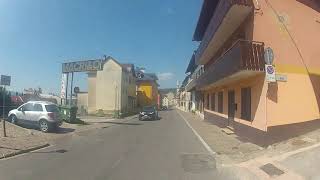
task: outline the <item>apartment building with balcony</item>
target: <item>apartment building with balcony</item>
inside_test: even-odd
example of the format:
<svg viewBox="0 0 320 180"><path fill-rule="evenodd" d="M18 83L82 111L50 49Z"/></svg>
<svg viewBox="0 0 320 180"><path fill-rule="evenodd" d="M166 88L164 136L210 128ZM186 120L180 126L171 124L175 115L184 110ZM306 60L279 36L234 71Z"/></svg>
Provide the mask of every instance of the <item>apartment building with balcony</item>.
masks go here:
<svg viewBox="0 0 320 180"><path fill-rule="evenodd" d="M204 96L202 92L197 90L196 87L197 83L197 79L204 73L204 66L202 65L197 65L195 62L195 54L193 54L190 60L187 68L185 74L190 77L189 78L187 83L185 86L185 91L190 92L190 99L191 103L190 107L190 111L194 112L202 117L203 117L204 109Z"/></svg>
<svg viewBox="0 0 320 180"><path fill-rule="evenodd" d="M237 133L245 135L255 141L261 141L265 140L266 135L287 134L303 129L304 125L319 122L320 82L320 2L316 0L221 0L215 1L209 0L204 0L197 26L192 40L201 42L194 56L195 65L204 66L204 73L193 82L192 88L203 93L204 113L205 119L210 120L222 127L228 127ZM286 81L268 83L265 79L265 69L264 52L267 47L272 48L275 56L273 64L276 69L276 73L286 77Z"/></svg>

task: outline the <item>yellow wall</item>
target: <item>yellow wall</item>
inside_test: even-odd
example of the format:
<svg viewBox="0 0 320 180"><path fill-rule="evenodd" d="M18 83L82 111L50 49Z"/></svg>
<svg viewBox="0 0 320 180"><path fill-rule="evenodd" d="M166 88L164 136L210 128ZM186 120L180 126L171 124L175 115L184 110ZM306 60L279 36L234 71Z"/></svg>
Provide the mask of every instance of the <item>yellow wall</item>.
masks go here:
<svg viewBox="0 0 320 180"><path fill-rule="evenodd" d="M153 82L140 82L138 86L138 103L141 107L151 105L155 105L157 104L158 94L158 90L157 85Z"/></svg>

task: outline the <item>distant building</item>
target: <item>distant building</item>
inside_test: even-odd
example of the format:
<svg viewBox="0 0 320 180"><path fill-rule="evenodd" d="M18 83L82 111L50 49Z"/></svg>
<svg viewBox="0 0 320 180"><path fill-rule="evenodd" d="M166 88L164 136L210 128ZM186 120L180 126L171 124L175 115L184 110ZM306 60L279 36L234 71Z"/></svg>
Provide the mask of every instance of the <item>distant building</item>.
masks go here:
<svg viewBox="0 0 320 180"><path fill-rule="evenodd" d="M137 79L137 90L138 102L138 106L141 107L153 105L159 105L159 100L160 102L159 95L159 91L158 89L159 85L157 82L158 78L155 74L151 73L146 73L143 75L144 76Z"/></svg>
<svg viewBox="0 0 320 180"><path fill-rule="evenodd" d="M126 113L134 111L136 107L136 82L134 66L133 64L121 64L111 57L108 57L104 63L102 71L94 71L88 73L88 92L78 93L78 107L87 110L89 114L95 114L102 110L106 114L112 114L115 112Z"/></svg>

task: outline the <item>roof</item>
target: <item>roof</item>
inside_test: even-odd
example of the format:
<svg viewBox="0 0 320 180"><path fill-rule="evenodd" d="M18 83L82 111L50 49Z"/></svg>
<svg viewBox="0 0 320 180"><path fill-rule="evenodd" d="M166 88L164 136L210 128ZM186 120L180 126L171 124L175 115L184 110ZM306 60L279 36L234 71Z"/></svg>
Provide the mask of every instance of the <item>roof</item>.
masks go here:
<svg viewBox="0 0 320 180"><path fill-rule="evenodd" d="M158 76L157 78L156 74L152 73L144 73L144 76L142 78L138 78L137 81L157 81L158 80Z"/></svg>
<svg viewBox="0 0 320 180"><path fill-rule="evenodd" d="M34 103L45 104L49 105L54 104L56 104L48 101L29 101L26 103Z"/></svg>
<svg viewBox="0 0 320 180"><path fill-rule="evenodd" d="M204 0L203 3L198 21L193 37L193 41L202 41L203 38L207 28L213 15L216 8L218 4L219 0Z"/></svg>
<svg viewBox="0 0 320 180"><path fill-rule="evenodd" d="M134 64L129 63L125 63L123 64L119 63L116 59L110 56L109 56L105 58L105 63L110 60L111 60L113 61L121 67L123 71L131 73L133 73L134 76L135 73L134 68Z"/></svg>
<svg viewBox="0 0 320 180"><path fill-rule="evenodd" d="M185 73L187 74L188 73L193 73L197 67L196 63L195 62L195 54L193 54L189 62L189 64L187 68Z"/></svg>

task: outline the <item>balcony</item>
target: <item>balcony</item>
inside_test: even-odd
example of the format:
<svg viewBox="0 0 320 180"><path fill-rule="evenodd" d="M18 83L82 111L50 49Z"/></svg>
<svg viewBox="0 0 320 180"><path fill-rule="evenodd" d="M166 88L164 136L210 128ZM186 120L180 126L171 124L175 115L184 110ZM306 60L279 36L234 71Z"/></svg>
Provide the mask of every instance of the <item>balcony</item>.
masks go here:
<svg viewBox="0 0 320 180"><path fill-rule="evenodd" d="M264 43L260 42L256 42L241 40L239 40L228 50L219 58L212 64L208 67L202 76L198 79L196 83L197 89L205 89L224 84L230 82L250 77L250 76L254 76L260 73L264 72L265 68L264 55Z"/></svg>
<svg viewBox="0 0 320 180"><path fill-rule="evenodd" d="M185 88L187 92L189 92L194 89L195 89L196 85L196 80L195 79L191 79L189 83L187 84Z"/></svg>
<svg viewBox="0 0 320 180"><path fill-rule="evenodd" d="M214 55L218 50L227 40L232 34L241 24L252 11L253 11L254 7L252 0L220 0L218 5L212 18L211 19L204 36L195 56L196 62L198 64L206 64Z"/></svg>

